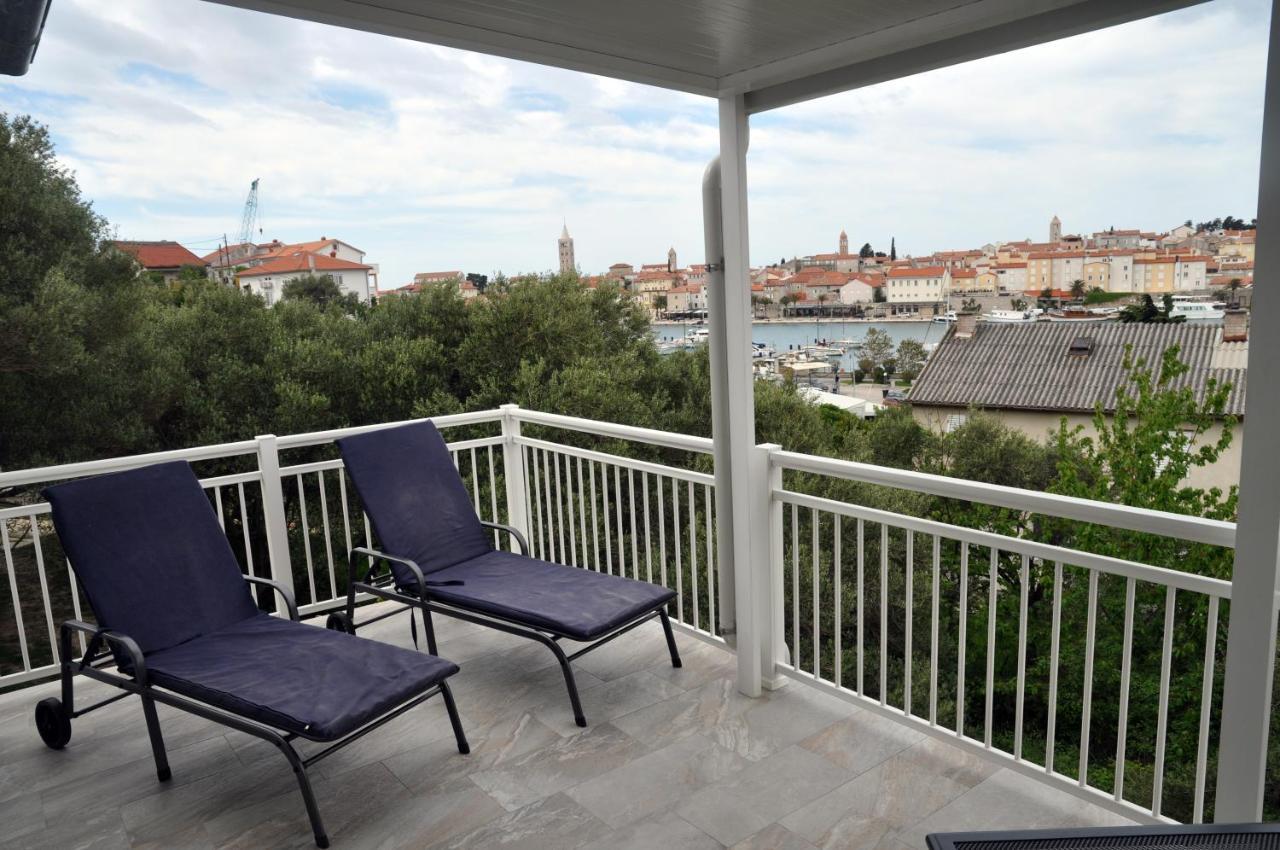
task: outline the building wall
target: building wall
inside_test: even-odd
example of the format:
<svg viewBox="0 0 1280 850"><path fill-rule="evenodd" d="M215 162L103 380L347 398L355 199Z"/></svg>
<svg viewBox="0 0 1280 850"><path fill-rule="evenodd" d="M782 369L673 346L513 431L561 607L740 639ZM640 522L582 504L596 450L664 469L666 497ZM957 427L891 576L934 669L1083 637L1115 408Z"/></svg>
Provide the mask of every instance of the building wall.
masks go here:
<svg viewBox="0 0 1280 850"><path fill-rule="evenodd" d="M991 410L1007 426L1041 442L1057 429L1064 416L1070 429L1081 425L1085 436L1096 437L1092 414L1071 413L1065 414L1043 411ZM1188 485L1204 489L1216 486L1225 492L1230 486L1239 485L1243 435L1243 428L1241 423L1234 428L1231 445L1212 466L1193 469L1187 480ZM951 407L912 405L913 417L923 425L939 433L946 431L949 417L969 413L962 409ZM1221 436L1221 426L1214 426L1202 438L1204 444L1212 443Z"/></svg>

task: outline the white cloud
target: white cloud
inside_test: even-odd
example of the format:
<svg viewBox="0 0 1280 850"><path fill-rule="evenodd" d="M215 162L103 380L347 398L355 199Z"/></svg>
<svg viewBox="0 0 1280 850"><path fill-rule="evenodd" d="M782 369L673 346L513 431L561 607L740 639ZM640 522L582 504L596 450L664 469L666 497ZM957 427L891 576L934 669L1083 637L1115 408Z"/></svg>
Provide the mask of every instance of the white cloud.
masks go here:
<svg viewBox="0 0 1280 850"><path fill-rule="evenodd" d="M261 176L263 236L290 240L341 234L383 265L383 284L400 284L417 270L519 271L551 268L561 220L567 218L584 270L599 271L613 261L660 261L673 243L688 262L701 255L700 177L716 147L715 104L696 96L185 0L62 0L53 11L38 60L27 77L0 84L0 109L31 112L52 126L63 156L123 236L188 240L206 251L224 230L234 238L248 182ZM841 226L853 239L918 252L1040 234L1053 212L1071 229L1092 230L1112 224L1155 228L1189 217L1254 213L1267 5L1259 0L1220 0L1208 6L788 108L754 121L750 170L753 257L758 261L831 248Z"/></svg>

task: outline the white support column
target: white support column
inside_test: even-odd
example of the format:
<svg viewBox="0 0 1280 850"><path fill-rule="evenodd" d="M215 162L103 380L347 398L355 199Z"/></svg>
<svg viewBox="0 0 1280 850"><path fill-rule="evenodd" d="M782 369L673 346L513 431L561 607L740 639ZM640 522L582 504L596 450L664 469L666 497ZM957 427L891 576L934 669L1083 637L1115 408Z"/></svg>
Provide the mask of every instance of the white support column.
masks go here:
<svg viewBox="0 0 1280 850"><path fill-rule="evenodd" d="M1280 293L1270 283L1280 278L1280 167L1280 11L1273 4L1264 106L1258 209L1260 238L1257 245L1255 279L1261 282L1252 296L1247 380L1248 394L1244 427L1237 539L1233 574L1214 820L1220 823L1261 821L1276 644L1276 598L1280 556L1280 454L1273 445L1280 430L1280 321Z"/></svg>
<svg viewBox="0 0 1280 850"><path fill-rule="evenodd" d="M503 474L505 485L507 516L507 523L517 529L528 539L529 535L525 494L525 475L524 454L522 448L516 441L521 432L521 424L516 415L520 406L513 404L506 404L499 407L502 412L503 458ZM513 538L508 542L513 552L519 552L518 542Z"/></svg>
<svg viewBox="0 0 1280 850"><path fill-rule="evenodd" d="M754 445L754 408L751 363L751 314L747 216L746 157L748 141L748 119L742 95L724 95L719 100L720 157L708 170L706 186L719 176L719 210L714 210L714 196L705 199L707 228L708 263L716 266L709 299L711 330L711 380L719 545L722 588L731 575L739 691L750 696L760 695L762 638L758 613L762 605L752 573L752 487L762 483L751 474Z"/></svg>
<svg viewBox="0 0 1280 850"><path fill-rule="evenodd" d="M259 472L261 476L261 488L269 563L270 578L294 593L294 584L289 547L287 517L285 511L276 435L263 435L256 437Z"/></svg>

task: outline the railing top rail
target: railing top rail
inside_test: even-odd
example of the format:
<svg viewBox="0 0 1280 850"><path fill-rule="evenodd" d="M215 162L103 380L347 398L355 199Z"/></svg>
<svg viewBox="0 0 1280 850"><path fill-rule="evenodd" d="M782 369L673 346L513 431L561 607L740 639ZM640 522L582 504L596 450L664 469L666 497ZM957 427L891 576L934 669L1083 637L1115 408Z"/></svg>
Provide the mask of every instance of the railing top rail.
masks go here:
<svg viewBox="0 0 1280 850"><path fill-rule="evenodd" d="M512 412L519 422L583 432L659 445L670 448L709 454L713 452L714 444L712 439L647 428L637 427L548 413L519 409Z"/></svg>
<svg viewBox="0 0 1280 850"><path fill-rule="evenodd" d="M177 460L197 461L218 459L255 454L258 447L254 439L235 442L135 455L25 469L8 472L0 472L0 487L14 487L76 478L126 470L153 464Z"/></svg>
<svg viewBox="0 0 1280 850"><path fill-rule="evenodd" d="M715 479L713 475L691 470L629 458L619 455L570 446L559 443L521 436L515 441L520 445L541 449L570 457L575 457L629 469L691 482L699 484L715 486Z"/></svg>
<svg viewBox="0 0 1280 850"><path fill-rule="evenodd" d="M1236 524L1228 522L1122 505L1104 503L1086 499L990 484L926 473L784 451L771 452L772 462L784 469L806 472L1018 510L1230 548L1235 546Z"/></svg>
<svg viewBox="0 0 1280 850"><path fill-rule="evenodd" d="M419 422L430 421L440 429L492 422L500 422L503 417L503 411L491 409L454 414L343 428L282 436L277 438L277 446L282 450L329 443L344 437Z"/></svg>

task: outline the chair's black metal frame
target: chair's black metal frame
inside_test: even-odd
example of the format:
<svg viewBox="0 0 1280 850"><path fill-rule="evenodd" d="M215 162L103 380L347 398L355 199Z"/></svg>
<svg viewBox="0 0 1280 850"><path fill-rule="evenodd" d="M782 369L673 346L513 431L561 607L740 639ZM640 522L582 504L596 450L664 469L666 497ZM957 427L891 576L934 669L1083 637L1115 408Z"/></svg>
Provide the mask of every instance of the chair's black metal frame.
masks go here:
<svg viewBox="0 0 1280 850"><path fill-rule="evenodd" d="M661 621L673 667L680 668L682 664L666 608L667 601L656 605L571 654L566 654L558 641L575 640L572 636L549 629L540 629L486 612L477 612L431 598L428 591L433 585L414 561L366 547L356 547L349 553L347 598L344 612L329 615L327 627L355 634L357 628L403 612L419 610L423 613L424 629L429 652L437 654L432 612L488 627L541 643L554 654L562 671L577 726L587 726L571 665L573 661L656 617ZM355 621L356 598L359 593L366 593L380 599L401 603L402 607L383 613L359 623ZM397 587L389 567L385 574L375 575L380 565L393 562L410 569L417 587L417 596L408 595L407 588ZM516 542L523 556L529 557L529 546L522 533L512 526L481 520L480 525L510 535ZM357 576L356 560L361 556L369 560L362 579Z"/></svg>
<svg viewBox="0 0 1280 850"><path fill-rule="evenodd" d="M62 749L70 739L70 721L134 694L140 696L159 781L169 781L171 775L155 704L165 704L267 741L284 755L294 772L318 847L327 848L329 843L306 769L439 693L444 699L460 753L468 754L469 748L447 680L440 682L361 727L337 739L325 739L301 733L280 731L264 724L159 688L149 681L145 658L137 643L127 635L76 620L62 622L59 635L61 698L51 697L41 701L36 708L37 729L45 743L53 749ZM81 709L74 709L73 676L82 675L126 691ZM297 606L292 594L276 581L245 575L245 581L271 588L282 597L290 619L300 621ZM299 754L291 742L299 739L330 745L306 758ZM78 632L89 636L84 653L77 661L72 652L72 636ZM107 672L113 661L119 673Z"/></svg>

